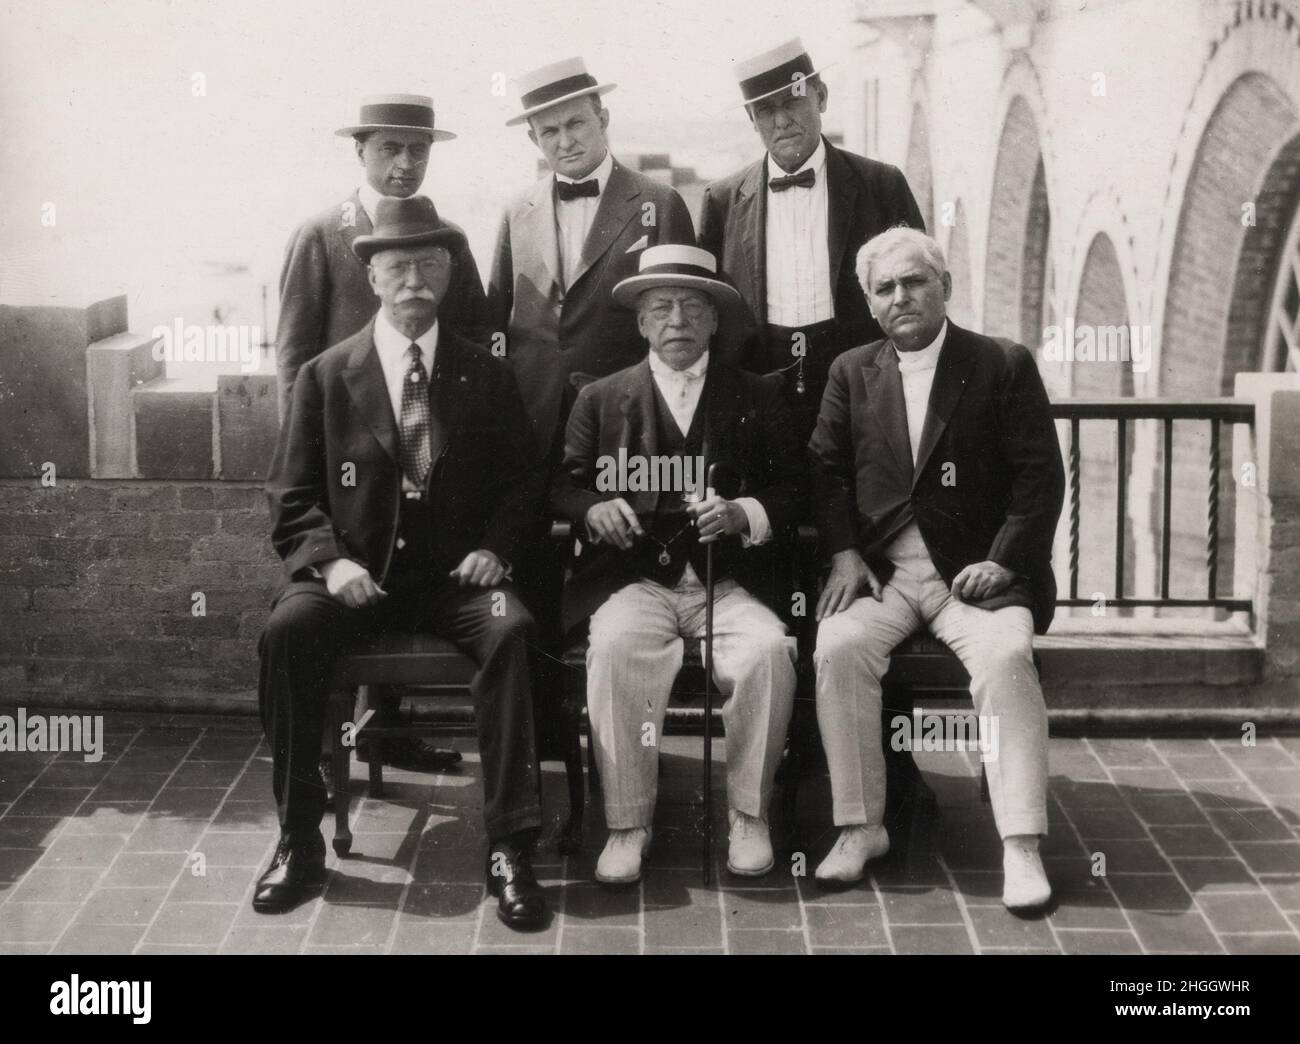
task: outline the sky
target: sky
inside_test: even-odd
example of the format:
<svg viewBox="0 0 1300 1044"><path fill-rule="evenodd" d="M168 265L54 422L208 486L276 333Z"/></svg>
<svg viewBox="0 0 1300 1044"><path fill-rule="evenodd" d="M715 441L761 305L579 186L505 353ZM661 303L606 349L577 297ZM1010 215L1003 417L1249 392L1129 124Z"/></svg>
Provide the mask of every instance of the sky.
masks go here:
<svg viewBox="0 0 1300 1044"><path fill-rule="evenodd" d="M867 31L853 24L851 0L823 0L797 5L784 0L603 0L507 0L341 3L280 2L0 0L0 304L80 304L126 292L134 331L179 317L202 323L212 318L191 312L219 306L236 322L260 322L259 287L271 286L270 326L283 246L297 223L350 193L360 177L350 140L332 134L353 121L362 95L389 91L432 94L440 125L460 136L435 148L424 188L446 215L466 228L486 279L491 243L504 203L534 179L538 154L522 128L503 125L517 108L512 75L572 55L583 55L593 76L620 85L607 97L613 148L664 150L705 177L719 176L761 153L739 101L732 64L798 34L814 57L835 53Z"/></svg>

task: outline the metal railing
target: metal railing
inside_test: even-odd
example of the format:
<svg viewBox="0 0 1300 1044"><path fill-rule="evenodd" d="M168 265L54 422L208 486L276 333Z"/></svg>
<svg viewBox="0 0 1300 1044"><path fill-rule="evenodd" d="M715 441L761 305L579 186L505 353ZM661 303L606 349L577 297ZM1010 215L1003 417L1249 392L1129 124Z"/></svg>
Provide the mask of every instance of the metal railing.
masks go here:
<svg viewBox="0 0 1300 1044"><path fill-rule="evenodd" d="M1053 419L1069 422L1069 446L1066 456L1069 487L1069 597L1057 599L1060 606L1075 607L1091 606L1094 600L1079 597L1079 552L1082 488L1080 442L1080 423L1086 420L1115 421L1117 434L1114 593L1106 602L1113 607L1197 607L1249 613L1253 600L1220 596L1218 590L1221 484L1221 434L1224 424L1254 426L1254 402L1237 399L1190 400L1125 398L1088 400L1066 399L1050 404ZM1206 550L1207 595L1203 598L1174 597L1170 596L1173 492L1173 441L1175 421L1209 422L1210 431ZM1158 421L1162 425L1163 451L1161 462L1162 512L1160 560L1160 595L1150 598L1125 596L1125 532L1127 524L1128 446L1129 423L1143 420Z"/></svg>

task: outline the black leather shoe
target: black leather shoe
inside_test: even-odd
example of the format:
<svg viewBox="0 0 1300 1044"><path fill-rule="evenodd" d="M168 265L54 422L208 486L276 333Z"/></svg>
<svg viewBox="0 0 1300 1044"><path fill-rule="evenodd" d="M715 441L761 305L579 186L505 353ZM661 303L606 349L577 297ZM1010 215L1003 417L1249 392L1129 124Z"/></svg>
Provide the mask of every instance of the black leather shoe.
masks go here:
<svg viewBox="0 0 1300 1044"><path fill-rule="evenodd" d="M492 846L488 854L486 879L489 893L499 899L498 918L509 927L518 930L536 930L544 927L548 917L548 908L544 893L533 872L527 856L515 846L507 843L499 843Z"/></svg>
<svg viewBox="0 0 1300 1044"><path fill-rule="evenodd" d="M462 759L461 752L451 749L438 748L417 737L408 736L383 741L383 764L396 768L424 772L441 772L459 763ZM369 763L371 750L369 742L359 742L357 746L357 759Z"/></svg>
<svg viewBox="0 0 1300 1044"><path fill-rule="evenodd" d="M287 834L282 834L269 867L258 880L253 899L253 909L265 913L280 913L291 909L305 899L325 882L325 844L321 832L317 831L311 837L294 839Z"/></svg>

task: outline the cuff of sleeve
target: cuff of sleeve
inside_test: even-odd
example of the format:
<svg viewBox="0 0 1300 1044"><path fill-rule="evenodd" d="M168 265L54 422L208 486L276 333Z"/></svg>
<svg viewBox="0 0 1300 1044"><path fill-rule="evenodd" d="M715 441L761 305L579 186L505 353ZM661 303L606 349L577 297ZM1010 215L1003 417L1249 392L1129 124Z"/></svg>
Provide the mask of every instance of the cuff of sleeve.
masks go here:
<svg viewBox="0 0 1300 1044"><path fill-rule="evenodd" d="M749 532L741 535L742 547L758 546L765 543L771 538L771 531L770 522L766 511L760 501L752 497L741 497L734 500L744 511L747 517Z"/></svg>

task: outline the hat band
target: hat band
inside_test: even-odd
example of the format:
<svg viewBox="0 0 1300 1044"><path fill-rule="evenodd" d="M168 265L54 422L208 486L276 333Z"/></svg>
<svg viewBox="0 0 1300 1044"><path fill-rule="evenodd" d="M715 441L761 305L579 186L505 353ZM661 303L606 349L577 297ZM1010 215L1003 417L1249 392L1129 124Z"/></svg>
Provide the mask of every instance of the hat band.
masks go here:
<svg viewBox="0 0 1300 1044"><path fill-rule="evenodd" d="M778 90L791 87L797 78L805 78L814 74L814 67L808 55L804 53L756 76L740 81L741 92L747 102Z"/></svg>
<svg viewBox="0 0 1300 1044"><path fill-rule="evenodd" d="M430 108L418 105L394 103L363 105L360 112L360 125L405 126L414 129L434 130L434 111Z"/></svg>
<svg viewBox="0 0 1300 1044"><path fill-rule="evenodd" d="M533 109L587 88L592 88L598 85L596 79L587 73L583 73L557 80L522 95L521 104L525 110Z"/></svg>
<svg viewBox="0 0 1300 1044"><path fill-rule="evenodd" d="M637 273L639 277L670 275L681 275L717 281L717 274L701 266L684 263L662 263L646 267Z"/></svg>
<svg viewBox="0 0 1300 1044"><path fill-rule="evenodd" d="M398 221L375 227L372 233L372 239L402 239L417 236L426 235L448 230L445 226L430 224L427 219L410 221Z"/></svg>

